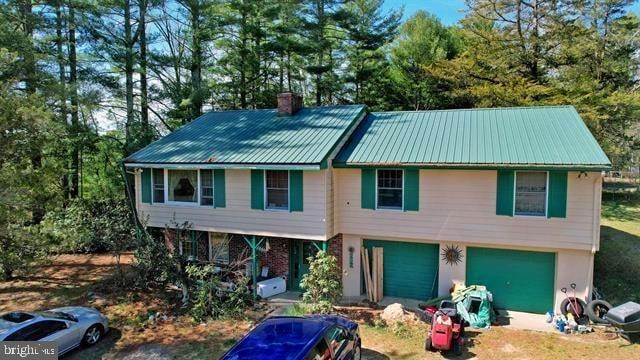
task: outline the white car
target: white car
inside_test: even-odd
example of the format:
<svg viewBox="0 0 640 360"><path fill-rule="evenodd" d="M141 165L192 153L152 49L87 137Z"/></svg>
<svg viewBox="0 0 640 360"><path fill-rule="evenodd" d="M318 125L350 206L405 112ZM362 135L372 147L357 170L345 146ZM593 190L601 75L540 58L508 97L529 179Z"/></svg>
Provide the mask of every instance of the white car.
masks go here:
<svg viewBox="0 0 640 360"><path fill-rule="evenodd" d="M58 354L61 355L81 345L91 346L97 343L109 330L107 318L95 309L84 307L63 307L45 311L37 312L19 311L11 312L0 315L0 341L52 341L58 343Z"/></svg>

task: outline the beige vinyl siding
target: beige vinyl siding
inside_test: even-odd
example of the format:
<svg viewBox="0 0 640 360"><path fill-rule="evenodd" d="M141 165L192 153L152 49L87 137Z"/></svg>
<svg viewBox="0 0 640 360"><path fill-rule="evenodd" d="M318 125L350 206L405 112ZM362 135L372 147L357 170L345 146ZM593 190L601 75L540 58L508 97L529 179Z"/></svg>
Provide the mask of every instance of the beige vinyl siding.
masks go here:
<svg viewBox="0 0 640 360"><path fill-rule="evenodd" d="M578 172L568 172L567 218L519 217L499 216L495 214L497 177L496 171L472 170L420 170L420 195L419 212L409 212L386 210L369 210L360 208L360 169L335 169L336 204L337 232L386 239L414 239L418 241L447 241L502 245L591 250L599 222L599 204L597 189L601 184L601 173L593 172L578 179Z"/></svg>
<svg viewBox="0 0 640 360"><path fill-rule="evenodd" d="M327 179L327 170L311 171L303 171L303 191L304 211L297 212L251 209L250 170L232 170L226 169L226 208L216 208L209 206L188 206L157 204L150 205L141 203L140 191L136 191L136 199L141 219L147 222L147 226L158 227L164 227L175 222L181 223L188 220L194 230L248 234L319 240L326 240L327 225L325 219L327 214L326 203L328 194L324 191ZM140 173L136 177L136 189L140 189Z"/></svg>

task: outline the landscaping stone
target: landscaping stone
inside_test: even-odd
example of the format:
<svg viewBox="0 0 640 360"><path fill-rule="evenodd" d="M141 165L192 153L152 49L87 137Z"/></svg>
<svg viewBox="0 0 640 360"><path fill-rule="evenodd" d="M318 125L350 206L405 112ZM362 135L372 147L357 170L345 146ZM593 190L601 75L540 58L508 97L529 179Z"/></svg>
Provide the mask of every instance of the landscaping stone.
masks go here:
<svg viewBox="0 0 640 360"><path fill-rule="evenodd" d="M404 309L403 305L399 303L395 303L386 307L380 315L381 318L388 324L393 324L399 322L405 322L407 316L410 316Z"/></svg>

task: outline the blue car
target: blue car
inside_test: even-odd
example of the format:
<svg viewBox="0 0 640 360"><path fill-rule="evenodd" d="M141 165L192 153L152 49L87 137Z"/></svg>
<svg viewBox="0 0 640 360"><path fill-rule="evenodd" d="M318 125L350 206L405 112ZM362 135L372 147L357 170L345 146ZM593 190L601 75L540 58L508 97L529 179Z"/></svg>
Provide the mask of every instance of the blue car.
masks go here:
<svg viewBox="0 0 640 360"><path fill-rule="evenodd" d="M268 318L251 331L225 354L221 359L228 360L261 359L266 360L339 360L348 359L361 360L361 342L358 328L358 324L344 317L332 315L311 315L303 317L280 316Z"/></svg>

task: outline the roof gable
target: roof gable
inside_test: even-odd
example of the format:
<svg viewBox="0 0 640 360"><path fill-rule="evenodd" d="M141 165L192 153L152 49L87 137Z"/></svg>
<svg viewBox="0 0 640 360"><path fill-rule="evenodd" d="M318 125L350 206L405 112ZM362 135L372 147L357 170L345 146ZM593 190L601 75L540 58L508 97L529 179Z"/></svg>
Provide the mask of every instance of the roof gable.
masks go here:
<svg viewBox="0 0 640 360"><path fill-rule="evenodd" d="M387 165L449 167L554 167L604 169L610 167L610 162L572 105L543 107L476 109L371 113L361 123L333 163L337 166Z"/></svg>
<svg viewBox="0 0 640 360"><path fill-rule="evenodd" d="M131 155L126 159L124 163L182 164L320 164L347 132L362 116L366 110L365 105L349 105L309 108L305 108L291 116L278 116L276 109L260 110L243 110L206 113L197 119Z"/></svg>

